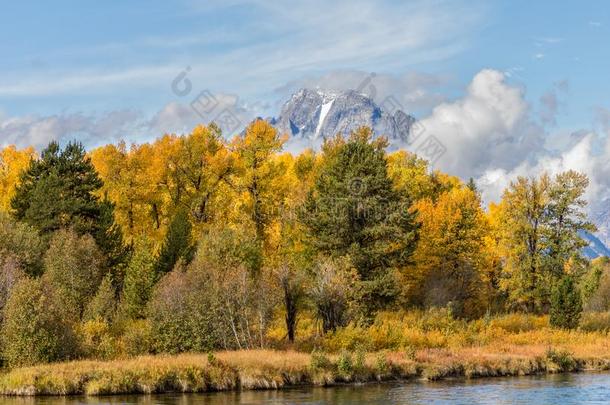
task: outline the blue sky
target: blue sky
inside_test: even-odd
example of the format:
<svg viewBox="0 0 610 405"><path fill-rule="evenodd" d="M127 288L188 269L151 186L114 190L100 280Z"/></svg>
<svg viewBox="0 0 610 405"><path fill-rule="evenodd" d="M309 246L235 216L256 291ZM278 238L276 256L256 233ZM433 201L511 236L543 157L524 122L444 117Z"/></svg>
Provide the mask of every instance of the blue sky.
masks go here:
<svg viewBox="0 0 610 405"><path fill-rule="evenodd" d="M442 91L447 97L457 97L475 73L483 68L492 68L511 73L511 81L526 88L528 100L533 103L557 82L566 82L569 89L558 124L573 126L591 126L597 106L610 106L610 85L604 78L610 64L608 4L602 1L557 3L553 1L427 2L338 2L331 6L321 2L274 2L252 1L164 2L160 1L106 2L59 1L55 2L6 2L0 15L0 111L9 116L29 114L49 115L68 111L90 113L122 109L136 109L150 114L176 99L168 84L184 67L191 66L194 86L235 95L249 102L276 103L285 95L274 92L286 83L336 70L378 72L399 76L412 71L446 77ZM270 105L267 112L272 113L276 105Z"/></svg>
<svg viewBox="0 0 610 405"><path fill-rule="evenodd" d="M603 163L610 155L607 130L610 125L610 46L610 4L604 1L441 1L341 0L330 2L318 0L285 2L256 0L199 1L187 0L172 2L159 1L103 2L62 1L48 2L4 2L0 14L0 144L44 146L50 140L80 139L90 147L119 140L147 141L167 131L184 132L203 119L192 114L188 104L204 89L223 105L232 106L243 123L255 116L276 116L282 104L298 87L355 88L374 72L374 83L380 96L393 94L408 112L421 119L448 147L449 153L440 167L463 176L474 176L489 185L491 196L512 176L538 170L544 165L555 168L575 167L593 175L610 171ZM184 71L192 90L183 96L172 90L172 82ZM606 189L604 181L592 179L598 189ZM582 159L596 164L578 167Z"/></svg>

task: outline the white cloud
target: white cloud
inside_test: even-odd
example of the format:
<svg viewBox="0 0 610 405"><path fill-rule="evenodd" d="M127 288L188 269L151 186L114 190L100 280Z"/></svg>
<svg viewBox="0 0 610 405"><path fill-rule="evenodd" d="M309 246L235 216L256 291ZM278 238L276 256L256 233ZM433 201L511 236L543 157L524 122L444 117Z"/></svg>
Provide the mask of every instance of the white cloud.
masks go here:
<svg viewBox="0 0 610 405"><path fill-rule="evenodd" d="M465 178L478 176L489 168L511 170L533 151L540 150L544 142L544 131L530 117L529 107L524 98L523 90L506 84L504 74L496 70L486 69L478 73L471 82L464 97L451 102L442 103L434 108L430 116L424 118L420 121L425 129L425 134L435 136L448 150L438 163L439 168Z"/></svg>
<svg viewBox="0 0 610 405"><path fill-rule="evenodd" d="M148 141L165 133L187 133L197 125L216 121L228 138L237 133L255 117L254 109L259 108L259 105L249 105L239 101L238 97L219 93L213 95L214 108L204 111L200 109L200 114L189 104L173 102L166 105L148 118L144 113L134 110L116 110L99 114L67 113L46 116L32 115L11 117L0 113L0 147L13 144L19 147L32 146L40 150L52 141L64 141L77 140L89 147L93 147L120 140L131 142ZM233 120L228 124L226 116Z"/></svg>
<svg viewBox="0 0 610 405"><path fill-rule="evenodd" d="M403 110L408 113L428 111L447 99L442 90L446 87L450 80L449 76L430 74L414 71L410 71L401 75L393 75L351 70L337 70L318 76L308 76L290 82L283 86L276 89L276 93L282 102L300 88L317 88L334 91L357 90L372 98L380 105L389 96L395 97L400 103Z"/></svg>
<svg viewBox="0 0 610 405"><path fill-rule="evenodd" d="M507 84L503 73L488 69L480 72L473 78L464 96L454 101L443 103L434 108L431 114L420 121L428 134L434 135L448 150L436 164L438 168L463 178L474 177L482 191L485 203L499 200L504 189L519 176L538 176L544 172L554 175L567 170L575 170L586 174L591 181L586 196L593 210L602 201L610 197L610 137L587 130L547 132L546 126L553 123L561 102L558 98L558 93L567 93L568 82L559 82L541 98L541 107L536 114L525 100L525 90ZM604 132L610 133L610 112L600 107L597 111L597 118Z"/></svg>
<svg viewBox="0 0 610 405"><path fill-rule="evenodd" d="M519 176L537 176L545 172L552 176L567 170L574 170L586 174L591 182L584 197L590 202L593 210L603 201L610 196L610 142L599 138L595 133L588 133L570 148L561 153L551 154L545 154L535 161L525 161L511 170L495 169L488 169L479 177L478 182L482 188L484 201L488 202L499 200L504 189Z"/></svg>
<svg viewBox="0 0 610 405"><path fill-rule="evenodd" d="M148 131L156 136L166 133L187 133L198 124L214 122L222 128L224 136L231 137L240 131L251 121L256 117L256 112L261 108L257 105L249 105L240 101L237 96L224 94L213 94L206 91L195 97L192 103L186 104L175 102L169 103L154 115L147 124Z"/></svg>
<svg viewBox="0 0 610 405"><path fill-rule="evenodd" d="M47 116L38 116L34 115L14 117L0 116L0 146L14 144L21 147L28 146L33 146L39 149L44 147L51 141L56 140L60 141L75 139L89 145L95 145L123 138L127 138L134 132L138 131L141 126L141 114L132 110L119 110L102 114L98 116L79 113L69 113Z"/></svg>

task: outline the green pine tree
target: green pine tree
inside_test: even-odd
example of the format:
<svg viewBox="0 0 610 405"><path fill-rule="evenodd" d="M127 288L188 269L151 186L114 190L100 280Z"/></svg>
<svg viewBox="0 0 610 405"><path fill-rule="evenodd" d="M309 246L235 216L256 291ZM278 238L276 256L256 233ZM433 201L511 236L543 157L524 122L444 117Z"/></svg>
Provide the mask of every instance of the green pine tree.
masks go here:
<svg viewBox="0 0 610 405"><path fill-rule="evenodd" d="M93 194L102 187L102 183L86 154L82 145L78 143L69 143L63 151L56 142L52 142L43 152L40 160L32 160L29 169L22 174L20 183L16 190L15 195L11 203L16 219L27 223L39 229L42 234L48 234L60 229L69 227L73 228L80 234L88 233L93 234L96 227L96 220L101 212L98 198Z"/></svg>
<svg viewBox="0 0 610 405"><path fill-rule="evenodd" d="M132 252L132 247L124 244L123 234L121 229L114 219L114 204L105 197L100 203L100 213L96 230L93 236L97 244L107 260L107 264L111 271L110 275L116 298L118 297L122 287L125 268L130 259Z"/></svg>
<svg viewBox="0 0 610 405"><path fill-rule="evenodd" d="M145 308L151 296L157 278L155 272L155 259L150 245L147 241L143 240L138 242L133 255L126 269L121 300L121 311L128 317L134 319L144 317Z"/></svg>
<svg viewBox="0 0 610 405"><path fill-rule="evenodd" d="M393 281L391 269L408 263L415 246L417 227L414 220L414 214L409 212L410 201L401 200L388 175L385 148L388 144L382 139L371 141L371 129L361 127L346 140L339 138L324 144L324 162L305 204L301 219L308 229L313 247L321 253L333 257L349 257L361 280L362 301L369 313L391 302L395 297L396 291Z"/></svg>
<svg viewBox="0 0 610 405"><path fill-rule="evenodd" d="M80 143L70 143L62 150L57 142L53 142L43 151L40 159L32 161L28 169L23 172L11 203L14 218L30 225L38 230L42 236L47 236L60 229L70 228L81 235L88 234L92 235L99 247L106 256L111 267L126 261L128 252L123 245L123 238L120 230L114 223L114 207L106 200L101 201L97 194L103 184L84 149Z"/></svg>
<svg viewBox="0 0 610 405"><path fill-rule="evenodd" d="M556 285L553 290L551 296L550 324L555 327L567 329L573 329L578 326L583 308L581 294L572 276L568 275L562 278Z"/></svg>
<svg viewBox="0 0 610 405"><path fill-rule="evenodd" d="M171 271L180 259L186 264L190 263L194 256L195 248L192 239L192 226L186 212L180 209L173 218L170 224L163 244L159 254L155 268L156 272L159 277Z"/></svg>

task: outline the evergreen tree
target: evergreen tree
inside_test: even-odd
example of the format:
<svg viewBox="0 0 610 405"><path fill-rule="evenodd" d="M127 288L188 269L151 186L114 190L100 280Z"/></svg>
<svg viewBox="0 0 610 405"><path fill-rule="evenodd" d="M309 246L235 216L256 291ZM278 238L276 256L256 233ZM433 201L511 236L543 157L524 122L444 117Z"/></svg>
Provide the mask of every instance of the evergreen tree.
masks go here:
<svg viewBox="0 0 610 405"><path fill-rule="evenodd" d="M582 311L582 300L580 292L572 276L568 275L562 278L557 284L553 290L551 297L550 324L555 327L569 329L573 329L577 327L579 322Z"/></svg>
<svg viewBox="0 0 610 405"><path fill-rule="evenodd" d="M155 266L155 261L150 245L145 241L140 241L137 245L134 253L127 267L124 281L121 305L122 312L129 317L134 319L143 317L145 312L145 307L149 300L156 281Z"/></svg>
<svg viewBox="0 0 610 405"><path fill-rule="evenodd" d="M31 161L28 169L23 172L11 203L13 214L16 219L37 229L42 236L47 236L60 229L71 228L81 235L86 234L92 235L112 266L125 260L127 253L123 246L122 234L114 224L113 205L106 200L101 201L96 194L103 184L81 144L77 143L70 143L62 150L57 142L53 142L43 151L40 159Z"/></svg>
<svg viewBox="0 0 610 405"><path fill-rule="evenodd" d="M97 220L100 214L100 206L97 197L93 194L103 185L86 155L83 146L78 143L69 143L63 151L57 143L53 142L43 152L40 160L32 160L29 168L22 174L20 183L17 187L15 195L11 203L16 219L27 223L37 228L43 234L48 234L62 228L72 227L81 234L86 233L94 234Z"/></svg>
<svg viewBox="0 0 610 405"><path fill-rule="evenodd" d="M123 279L125 267L129 261L132 251L132 246L126 246L124 243L123 234L121 229L114 219L114 204L105 197L100 203L100 213L96 232L93 236L100 250L107 259L107 265L111 272L110 279L117 299L123 284Z"/></svg>
<svg viewBox="0 0 610 405"><path fill-rule="evenodd" d="M371 129L361 127L346 140L339 137L324 145L324 161L306 202L301 217L309 231L314 248L323 254L333 257L349 257L362 283L362 300L367 312L383 307L394 299L396 292L392 277L391 269L408 263L415 247L417 226L414 221L414 213L409 211L410 201L400 199L388 174L385 150L387 143L382 139L371 141Z"/></svg>
<svg viewBox="0 0 610 405"><path fill-rule="evenodd" d="M195 249L192 239L192 226L189 220L188 215L185 210L181 210L176 213L170 224L155 267L156 272L159 277L171 271L180 259L186 264L190 263L193 257Z"/></svg>

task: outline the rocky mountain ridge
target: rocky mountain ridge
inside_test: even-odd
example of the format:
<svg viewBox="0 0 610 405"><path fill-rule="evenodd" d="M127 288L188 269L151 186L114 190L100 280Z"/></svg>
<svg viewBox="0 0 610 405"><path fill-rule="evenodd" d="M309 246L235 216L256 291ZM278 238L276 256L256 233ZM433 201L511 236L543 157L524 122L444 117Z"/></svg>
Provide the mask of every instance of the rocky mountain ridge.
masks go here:
<svg viewBox="0 0 610 405"><path fill-rule="evenodd" d="M341 92L335 92L306 89L300 89L283 105L279 117L270 119L271 123L283 133L287 133L294 137L312 140L325 139L340 133L347 134L358 127L365 126L372 128L375 134L382 134L393 140L408 140L415 118L398 108L397 103L385 102L380 106L368 96L352 90Z"/></svg>

